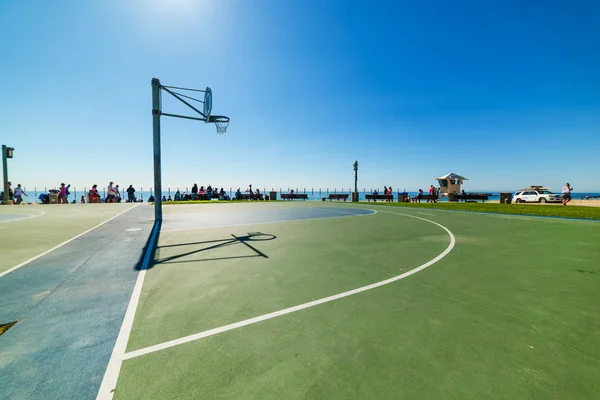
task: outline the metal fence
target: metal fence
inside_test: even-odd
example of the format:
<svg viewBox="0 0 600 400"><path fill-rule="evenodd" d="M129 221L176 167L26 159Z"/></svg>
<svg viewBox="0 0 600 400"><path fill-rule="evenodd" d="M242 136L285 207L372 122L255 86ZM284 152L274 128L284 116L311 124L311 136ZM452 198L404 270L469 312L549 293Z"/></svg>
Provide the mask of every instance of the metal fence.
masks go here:
<svg viewBox="0 0 600 400"><path fill-rule="evenodd" d="M331 194L348 194L350 198L353 189L348 187L335 188L301 188L297 187L277 188L272 188L268 191L266 187L262 187L262 194L267 195L271 192L277 192L280 199L282 194L290 193L292 189L297 194L306 194L309 200L320 200L327 197ZM83 197L87 203L88 187L79 188L70 186L68 200L80 202ZM39 194L49 194L48 186L40 187L34 186L31 194L31 188L23 187L24 192L28 194L27 201L38 200ZM166 191L161 192L163 197L172 199L178 191L182 196L191 193L191 187L172 187L168 186ZM141 187L135 191L136 200L144 202L151 196L155 196L152 186L146 190ZM375 192L382 193L382 189L378 188L371 188L367 191L364 187L359 193L360 197ZM127 201L127 189L120 188L120 195L123 200ZM98 188L98 192L104 200L107 192L106 187ZM236 191L233 187L229 187L228 193L230 198L233 198ZM247 190L239 190L244 194ZM49 190L57 190L54 187ZM30 197L33 192L33 199ZM394 193L399 192L396 189Z"/></svg>

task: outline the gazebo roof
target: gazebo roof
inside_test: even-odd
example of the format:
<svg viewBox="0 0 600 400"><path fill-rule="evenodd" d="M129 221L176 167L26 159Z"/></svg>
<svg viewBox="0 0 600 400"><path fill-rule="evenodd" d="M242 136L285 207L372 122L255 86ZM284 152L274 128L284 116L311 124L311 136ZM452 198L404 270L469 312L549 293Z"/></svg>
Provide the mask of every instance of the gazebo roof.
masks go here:
<svg viewBox="0 0 600 400"><path fill-rule="evenodd" d="M463 177L454 173L450 173L446 175L435 179L446 179L455 180L457 179L462 180L468 180L468 178Z"/></svg>

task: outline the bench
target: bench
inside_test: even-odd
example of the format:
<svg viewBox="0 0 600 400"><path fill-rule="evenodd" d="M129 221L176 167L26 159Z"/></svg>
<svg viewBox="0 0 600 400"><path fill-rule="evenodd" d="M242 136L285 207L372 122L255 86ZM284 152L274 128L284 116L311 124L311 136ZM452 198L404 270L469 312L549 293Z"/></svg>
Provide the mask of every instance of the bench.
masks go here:
<svg viewBox="0 0 600 400"><path fill-rule="evenodd" d="M437 202L439 198L439 196L437 195L424 194L420 195L416 195L412 198L412 202L421 202L421 200L425 200L428 202Z"/></svg>
<svg viewBox="0 0 600 400"><path fill-rule="evenodd" d="M476 200L474 201L480 200L485 203L485 200L489 200L489 195L487 194L467 194L465 195L459 194L456 195L456 200L457 202L461 200L465 201L463 202L467 202L470 200Z"/></svg>
<svg viewBox="0 0 600 400"><path fill-rule="evenodd" d="M243 193L239 198L239 200L256 200L256 194L251 195L247 193ZM258 195L258 200L264 200L263 195L262 193Z"/></svg>
<svg viewBox="0 0 600 400"><path fill-rule="evenodd" d="M378 200L382 200L390 202L393 201L393 195L389 195L379 194L376 195L372 194L367 194L366 196L368 203L371 199L375 202Z"/></svg>
<svg viewBox="0 0 600 400"><path fill-rule="evenodd" d="M347 194L329 194L328 200L333 201L331 200L335 200L339 201L342 200L345 202L347 199L349 195Z"/></svg>
<svg viewBox="0 0 600 400"><path fill-rule="evenodd" d="M299 199L307 200L308 199L308 195L306 194L281 194L281 198L284 200L288 200Z"/></svg>
<svg viewBox="0 0 600 400"><path fill-rule="evenodd" d="M207 194L197 194L196 199L197 200L211 200L213 198L218 198L218 196L213 197L211 194L209 198L209 195Z"/></svg>

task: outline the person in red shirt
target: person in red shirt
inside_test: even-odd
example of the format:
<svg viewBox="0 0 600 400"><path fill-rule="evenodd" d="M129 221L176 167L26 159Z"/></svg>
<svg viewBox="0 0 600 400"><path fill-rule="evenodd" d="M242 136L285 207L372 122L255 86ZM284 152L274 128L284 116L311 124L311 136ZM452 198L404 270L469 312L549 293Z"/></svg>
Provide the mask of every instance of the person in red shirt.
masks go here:
<svg viewBox="0 0 600 400"><path fill-rule="evenodd" d="M436 190L433 185L430 185L429 192L430 197L431 195L431 200L428 199L427 203L428 202L436 202L435 198L436 194Z"/></svg>

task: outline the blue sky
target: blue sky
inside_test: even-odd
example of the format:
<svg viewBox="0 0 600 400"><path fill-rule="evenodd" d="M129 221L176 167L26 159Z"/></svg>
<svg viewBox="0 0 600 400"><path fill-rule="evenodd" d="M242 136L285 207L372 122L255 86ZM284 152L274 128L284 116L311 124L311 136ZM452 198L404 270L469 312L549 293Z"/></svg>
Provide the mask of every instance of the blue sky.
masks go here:
<svg viewBox="0 0 600 400"><path fill-rule="evenodd" d="M600 147L600 1L341 1L189 0L0 1L0 74L2 78L0 142L16 148L15 158L9 161L10 180L28 187L55 186L64 181L79 188L116 183L149 189L153 182L152 155L151 77L158 77L163 84L213 89L213 112L232 118L226 138L217 135L212 124L162 117L163 187L184 187L190 184L270 188L347 188L353 185L353 161L359 160L359 188L390 186L411 191L428 187L435 177L454 172L470 178L466 190L514 190L537 183L559 190L567 180L578 191L600 191L598 154ZM163 111L187 114L186 109L163 94Z"/></svg>

